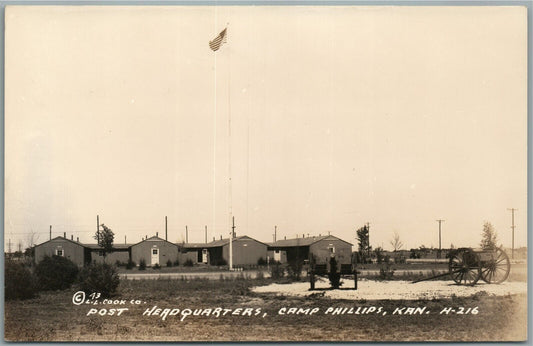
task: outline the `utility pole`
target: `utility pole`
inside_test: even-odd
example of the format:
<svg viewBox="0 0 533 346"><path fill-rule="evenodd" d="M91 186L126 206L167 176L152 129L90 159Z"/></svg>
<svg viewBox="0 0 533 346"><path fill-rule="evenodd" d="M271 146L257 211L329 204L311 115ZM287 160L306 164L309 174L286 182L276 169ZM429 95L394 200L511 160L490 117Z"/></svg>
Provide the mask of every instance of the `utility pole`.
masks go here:
<svg viewBox="0 0 533 346"><path fill-rule="evenodd" d="M97 215L97 244L100 244L99 239L100 232L99 231L99 215Z"/></svg>
<svg viewBox="0 0 533 346"><path fill-rule="evenodd" d="M368 232L368 244L367 253L369 259L371 256L370 238L370 222L368 222L364 225L366 225ZM329 235L329 232L328 233Z"/></svg>
<svg viewBox="0 0 533 346"><path fill-rule="evenodd" d="M167 220L167 216L165 216L165 240L168 241L168 233Z"/></svg>
<svg viewBox="0 0 533 346"><path fill-rule="evenodd" d="M439 224L439 247L438 258L441 258L441 223L445 221L446 220L439 219L437 220L436 220Z"/></svg>
<svg viewBox="0 0 533 346"><path fill-rule="evenodd" d="M8 244L8 252L10 255L11 251L11 239L9 239Z"/></svg>
<svg viewBox="0 0 533 346"><path fill-rule="evenodd" d="M186 242L188 245L188 226L187 225L185 226L186 230Z"/></svg>
<svg viewBox="0 0 533 346"><path fill-rule="evenodd" d="M235 229L236 228L235 226L234 215L232 218L232 228L229 241L229 270L232 271L233 269L233 250L232 245Z"/></svg>
<svg viewBox="0 0 533 346"><path fill-rule="evenodd" d="M514 217L514 213L515 209L516 211L519 209L512 208L508 208L512 213L512 227L511 225L512 233L512 259L514 259L514 236L515 228Z"/></svg>
<svg viewBox="0 0 533 346"><path fill-rule="evenodd" d="M276 224L274 231L274 242L278 241L277 240L277 226Z"/></svg>
<svg viewBox="0 0 533 346"><path fill-rule="evenodd" d="M205 225L205 243L207 243L208 242L207 237L207 225Z"/></svg>
<svg viewBox="0 0 533 346"><path fill-rule="evenodd" d="M50 228L49 235L50 233L49 237L50 239L49 240L53 239L52 238L52 225L50 225Z"/></svg>

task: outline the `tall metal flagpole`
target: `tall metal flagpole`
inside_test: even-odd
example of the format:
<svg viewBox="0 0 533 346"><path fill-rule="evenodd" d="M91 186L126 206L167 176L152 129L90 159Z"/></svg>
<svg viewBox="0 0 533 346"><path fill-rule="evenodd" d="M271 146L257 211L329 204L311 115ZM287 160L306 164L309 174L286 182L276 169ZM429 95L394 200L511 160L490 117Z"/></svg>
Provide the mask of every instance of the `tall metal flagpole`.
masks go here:
<svg viewBox="0 0 533 346"><path fill-rule="evenodd" d="M228 190L229 188L228 197L229 221L230 232L229 237L229 270L233 270L233 252L232 245L234 229L232 224L233 220L232 209L232 192L231 169L231 110L230 95L231 64L230 55L228 51L228 82L227 86L228 90L228 180ZM226 28L216 37L211 41L209 43L210 48L215 52L220 48L222 44L226 42L228 22ZM216 77L217 71L216 64L217 62L215 53L215 121L216 119L216 109L217 111L216 98L217 82ZM215 127L215 134L216 132L216 125ZM216 148L216 141L215 146Z"/></svg>
<svg viewBox="0 0 533 346"><path fill-rule="evenodd" d="M227 62L228 70L227 90L228 94L228 185L229 193L228 191L229 204L228 202L229 210L229 224L230 228L229 249L229 271L233 270L233 248L232 244L234 235L234 228L232 210L232 179L231 172L232 174L231 165L232 158L231 155L231 98L231 82L231 53L228 49L228 64ZM225 31L229 25L229 23L227 23Z"/></svg>

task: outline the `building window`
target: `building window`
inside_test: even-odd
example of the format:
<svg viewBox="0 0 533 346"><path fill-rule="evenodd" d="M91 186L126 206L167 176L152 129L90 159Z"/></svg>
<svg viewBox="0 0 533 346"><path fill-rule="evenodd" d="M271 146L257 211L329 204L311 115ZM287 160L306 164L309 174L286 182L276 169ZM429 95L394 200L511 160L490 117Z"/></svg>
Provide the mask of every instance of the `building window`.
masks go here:
<svg viewBox="0 0 533 346"><path fill-rule="evenodd" d="M99 256L102 256L103 258L104 254L104 251L100 251L98 252Z"/></svg>
<svg viewBox="0 0 533 346"><path fill-rule="evenodd" d="M55 254L58 256L64 256L64 253L62 249L56 249Z"/></svg>
<svg viewBox="0 0 533 346"><path fill-rule="evenodd" d="M153 249L152 252L153 255L157 255L158 253L158 249Z"/></svg>
<svg viewBox="0 0 533 346"><path fill-rule="evenodd" d="M329 253L331 254L335 254L335 248L331 243L328 247Z"/></svg>

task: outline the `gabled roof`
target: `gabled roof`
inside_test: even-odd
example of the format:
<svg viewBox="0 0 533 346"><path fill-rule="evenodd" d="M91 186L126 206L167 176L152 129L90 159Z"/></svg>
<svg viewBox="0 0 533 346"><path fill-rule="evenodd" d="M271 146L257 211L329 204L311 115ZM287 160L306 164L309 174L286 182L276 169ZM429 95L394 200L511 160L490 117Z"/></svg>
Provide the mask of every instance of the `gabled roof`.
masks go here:
<svg viewBox="0 0 533 346"><path fill-rule="evenodd" d="M79 242L74 241L64 237L58 236L54 238L37 245L34 245L37 247L52 241L59 240L68 242L84 247L86 247L86 245Z"/></svg>
<svg viewBox="0 0 533 346"><path fill-rule="evenodd" d="M132 247L136 245L140 244L147 241L160 241L165 242L171 244L175 246L178 246L178 244L173 243L161 238L157 236L154 236L150 237L134 244L131 244L128 246Z"/></svg>
<svg viewBox="0 0 533 346"><path fill-rule="evenodd" d="M268 246L273 248L284 247L294 247L309 246L319 241L326 240L338 240L346 243L353 247L353 244L352 244L332 235L327 235L323 236L316 236L304 238L286 239L277 241L273 243L269 243Z"/></svg>
<svg viewBox="0 0 533 346"><path fill-rule="evenodd" d="M211 248L220 247L229 244L229 238L226 238L217 240L207 243L193 243L177 244L185 248L191 249L192 248ZM247 236L240 236L233 239L234 242L237 241L249 240L257 242L266 246L268 246L269 245L264 243Z"/></svg>

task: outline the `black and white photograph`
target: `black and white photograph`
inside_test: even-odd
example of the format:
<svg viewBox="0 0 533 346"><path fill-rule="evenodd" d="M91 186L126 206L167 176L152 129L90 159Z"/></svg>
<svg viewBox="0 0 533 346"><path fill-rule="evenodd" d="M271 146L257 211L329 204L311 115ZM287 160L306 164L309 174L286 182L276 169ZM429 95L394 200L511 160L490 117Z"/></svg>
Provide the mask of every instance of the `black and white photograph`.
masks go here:
<svg viewBox="0 0 533 346"><path fill-rule="evenodd" d="M4 340L12 342L500 342L527 341L528 91L528 6L264 5L266 4L130 5L10 5L5 7L4 58L4 312Z"/></svg>

